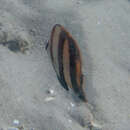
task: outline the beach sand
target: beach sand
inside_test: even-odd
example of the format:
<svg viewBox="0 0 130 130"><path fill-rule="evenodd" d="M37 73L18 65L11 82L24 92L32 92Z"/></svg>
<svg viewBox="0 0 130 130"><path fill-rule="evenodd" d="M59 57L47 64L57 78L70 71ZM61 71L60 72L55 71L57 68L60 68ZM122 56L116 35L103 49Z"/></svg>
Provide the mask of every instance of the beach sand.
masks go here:
<svg viewBox="0 0 130 130"><path fill-rule="evenodd" d="M130 12L130 0L117 0L113 1L101 0L45 0L0 0L0 79L0 126L1 130L16 130L12 128L19 127L19 130L80 130L130 130ZM67 92L60 84L53 69L50 59L45 49L45 42L49 39L52 27L56 24L61 24L69 31L78 42L83 56L83 70L86 77L86 87L85 91L88 99L88 103L84 103L77 98L73 92ZM91 128L90 127L90 122L94 122L96 128ZM3 43L7 43L8 44L3 46ZM100 126L96 127L96 124ZM21 46L17 45L20 43Z"/></svg>

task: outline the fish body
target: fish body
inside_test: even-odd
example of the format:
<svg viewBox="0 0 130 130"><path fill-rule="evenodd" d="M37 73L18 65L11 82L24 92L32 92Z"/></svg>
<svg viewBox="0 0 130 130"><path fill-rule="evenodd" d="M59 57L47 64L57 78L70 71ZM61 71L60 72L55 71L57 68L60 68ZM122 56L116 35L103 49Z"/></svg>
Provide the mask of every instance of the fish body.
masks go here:
<svg viewBox="0 0 130 130"><path fill-rule="evenodd" d="M82 62L80 50L77 43L73 38L69 32L62 26L58 24L56 24L53 28L52 30L50 39L47 45L46 46L47 51L49 52L54 69L61 84L64 88L68 91L70 88L74 90L74 92L78 95L80 99L86 102L87 101L86 96L84 90L84 77L82 73Z"/></svg>

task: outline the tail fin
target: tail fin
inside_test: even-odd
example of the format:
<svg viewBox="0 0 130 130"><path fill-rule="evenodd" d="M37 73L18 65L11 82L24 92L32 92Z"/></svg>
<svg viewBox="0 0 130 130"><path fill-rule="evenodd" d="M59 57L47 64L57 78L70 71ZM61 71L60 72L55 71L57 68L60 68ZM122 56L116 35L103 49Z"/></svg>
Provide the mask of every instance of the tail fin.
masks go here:
<svg viewBox="0 0 130 130"><path fill-rule="evenodd" d="M86 97L85 90L84 91L85 87L85 77L82 73L81 78L81 88L79 94L79 98L85 102L89 102L88 101Z"/></svg>

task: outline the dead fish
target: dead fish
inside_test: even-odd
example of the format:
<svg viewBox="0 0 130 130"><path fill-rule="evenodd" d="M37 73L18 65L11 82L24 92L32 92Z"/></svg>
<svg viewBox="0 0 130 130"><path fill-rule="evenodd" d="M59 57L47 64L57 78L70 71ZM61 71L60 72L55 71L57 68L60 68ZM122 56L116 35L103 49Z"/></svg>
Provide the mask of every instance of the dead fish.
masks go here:
<svg viewBox="0 0 130 130"><path fill-rule="evenodd" d="M46 44L46 49L48 52L51 58L51 59L54 69L61 84L68 92L69 88L73 89L75 93L77 93L80 99L86 102L87 102L86 95L84 91L84 77L82 73L82 62L80 50L77 43L73 38L71 35L62 25L56 24L53 28L51 34L50 40Z"/></svg>

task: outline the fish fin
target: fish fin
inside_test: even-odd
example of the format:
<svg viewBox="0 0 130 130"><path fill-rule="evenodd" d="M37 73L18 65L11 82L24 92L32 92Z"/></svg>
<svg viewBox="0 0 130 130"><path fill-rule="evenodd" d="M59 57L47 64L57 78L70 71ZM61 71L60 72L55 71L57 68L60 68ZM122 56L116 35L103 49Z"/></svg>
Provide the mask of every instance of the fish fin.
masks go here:
<svg viewBox="0 0 130 130"><path fill-rule="evenodd" d="M47 41L49 40L45 41L44 45L45 43L45 49L47 50L49 45L49 41Z"/></svg>
<svg viewBox="0 0 130 130"><path fill-rule="evenodd" d="M67 92L69 89L67 85L66 86L64 82L58 75L57 77L59 81L65 90L66 88Z"/></svg>
<svg viewBox="0 0 130 130"><path fill-rule="evenodd" d="M82 85L81 89L79 93L79 98L84 101L87 102L88 102L87 97L86 99L85 89L84 91L85 83L84 85L85 76L82 74L80 78L81 78L81 85Z"/></svg>

